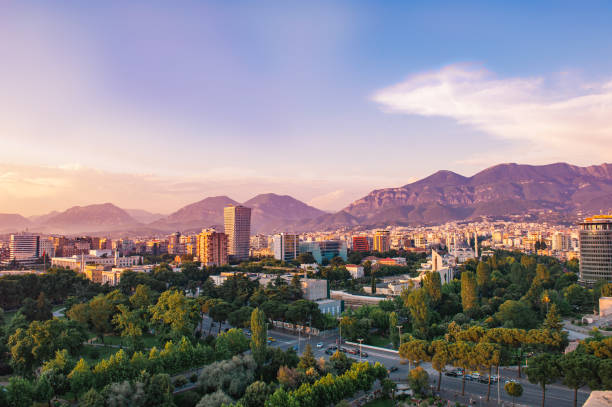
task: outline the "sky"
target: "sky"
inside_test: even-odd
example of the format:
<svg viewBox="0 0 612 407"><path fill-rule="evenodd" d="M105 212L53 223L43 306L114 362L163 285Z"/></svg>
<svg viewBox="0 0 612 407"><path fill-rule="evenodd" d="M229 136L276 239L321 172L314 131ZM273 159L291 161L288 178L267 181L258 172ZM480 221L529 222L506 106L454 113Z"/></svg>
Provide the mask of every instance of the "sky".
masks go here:
<svg viewBox="0 0 612 407"><path fill-rule="evenodd" d="M402 186L445 168L467 176L493 165L506 162L544 164L561 161L583 166L612 162L612 2L366 1L185 1L25 2L0 0L0 213L41 214L78 205L112 202L119 206L166 214L208 196L225 195L242 202L260 193L287 194L324 210L339 210L374 189Z"/></svg>

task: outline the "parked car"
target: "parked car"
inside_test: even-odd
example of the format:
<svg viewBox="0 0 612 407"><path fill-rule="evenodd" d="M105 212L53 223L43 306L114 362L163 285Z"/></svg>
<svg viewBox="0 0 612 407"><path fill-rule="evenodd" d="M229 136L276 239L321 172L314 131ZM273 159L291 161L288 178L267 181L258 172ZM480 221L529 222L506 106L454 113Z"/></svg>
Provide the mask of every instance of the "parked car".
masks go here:
<svg viewBox="0 0 612 407"><path fill-rule="evenodd" d="M396 366L391 366L388 370L388 372L389 374L398 370L398 367Z"/></svg>
<svg viewBox="0 0 612 407"><path fill-rule="evenodd" d="M335 345L331 345L327 348L333 350L337 350L338 348L339 347Z"/></svg>
<svg viewBox="0 0 612 407"><path fill-rule="evenodd" d="M465 379L471 381L479 381L479 380L481 376L478 372L473 372L466 375L465 374Z"/></svg>
<svg viewBox="0 0 612 407"><path fill-rule="evenodd" d="M272 342L276 341L276 339L272 337L268 337L268 341Z"/></svg>
<svg viewBox="0 0 612 407"><path fill-rule="evenodd" d="M342 347L340 348L340 352L347 353L348 351L346 348Z"/></svg>
<svg viewBox="0 0 612 407"><path fill-rule="evenodd" d="M321 342L320 342L316 344L316 347L319 348L323 348L324 344Z"/></svg>
<svg viewBox="0 0 612 407"><path fill-rule="evenodd" d="M349 354L356 355L359 353L357 349L349 349L348 352Z"/></svg>
<svg viewBox="0 0 612 407"><path fill-rule="evenodd" d="M361 357L363 358L367 358L368 356L367 352L361 352Z"/></svg>
<svg viewBox="0 0 612 407"><path fill-rule="evenodd" d="M330 355L332 355L336 352L330 348L329 348L325 350L325 354Z"/></svg>
<svg viewBox="0 0 612 407"><path fill-rule="evenodd" d="M454 370L447 371L446 370L445 375L455 377L459 377L463 376L463 370L461 369L452 369ZM466 378L467 380L467 375Z"/></svg>

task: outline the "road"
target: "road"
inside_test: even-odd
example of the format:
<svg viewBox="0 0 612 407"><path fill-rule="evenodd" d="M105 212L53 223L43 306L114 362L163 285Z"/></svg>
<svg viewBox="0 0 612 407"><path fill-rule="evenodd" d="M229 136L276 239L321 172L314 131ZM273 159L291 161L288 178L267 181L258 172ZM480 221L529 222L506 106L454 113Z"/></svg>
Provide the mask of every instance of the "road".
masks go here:
<svg viewBox="0 0 612 407"><path fill-rule="evenodd" d="M506 394L503 388L504 382L511 378L520 382L524 389L523 396L515 400L520 405L541 406L541 387L530 383L526 378L518 379L515 369L503 369L499 370L502 377L499 387L500 393L500 400L509 404L513 400ZM366 360L372 363L380 362L388 368L395 366L399 369L391 373L390 378L396 382L406 381L409 369L408 364L401 364L397 355L389 352L368 349L364 349L368 356ZM573 391L564 386L555 384L547 386L546 395L546 406L555 407L573 407ZM323 339L306 337L301 339L299 346L301 354L306 344L310 343L316 358L322 357L328 359L329 355L325 354L325 349L329 346L336 343L337 337ZM269 336L276 339L269 346L276 346L282 349L287 349L298 345L298 337L285 332L269 331ZM485 403L487 388L487 384L476 382L466 381L465 388L466 394L471 394L473 399L480 403L480 396L482 396L482 405L488 405ZM442 376L442 388L460 394L462 383L461 378ZM438 374L428 362L419 364L430 374L430 379L433 385L437 384ZM578 394L578 405L583 405L591 391L580 390ZM497 405L497 385L491 384L491 405ZM315 347L318 342L325 344L322 348ZM344 344L343 346L350 349L357 347ZM353 358L358 359L356 355L346 355Z"/></svg>
<svg viewBox="0 0 612 407"><path fill-rule="evenodd" d="M339 338L335 336L323 339L315 337L304 336L300 338L292 333L275 330L271 330L268 335L275 340L268 345L285 350L294 347L299 347L298 354L302 353L307 343L310 343L316 359L322 357L327 361L329 357L324 350L337 342ZM508 368L500 368L501 379L499 387L499 396L501 401L508 404L513 401L504 391L503 386L506 380L511 379L518 381L522 384L524 391L522 396L516 399L516 404L535 406L541 406L541 387L530 383L525 377L518 379L516 369ZM389 375L394 382L405 382L408 375L409 368L408 364L401 364L398 355L390 352L363 348L368 355L367 361L371 363L379 362L389 368L394 366L399 369ZM546 392L546 406L553 407L573 407L573 390L559 384L547 385ZM465 388L466 395L485 406L487 384L476 382L466 381ZM462 379L456 377L442 376L442 389L457 394L461 393ZM431 384L437 386L438 373L432 368L430 363L423 363L419 365L429 372ZM497 405L498 389L497 384L491 384L491 401L489 405ZM587 389L578 391L578 405L584 404L591 391ZM203 324L204 335L206 335L212 321L205 316ZM218 324L214 324L211 333L216 335L218 328ZM222 324L222 330L232 328L230 324ZM359 360L358 356L349 354L347 356ZM356 346L344 344L346 348L356 348ZM324 345L318 349L316 344L320 342Z"/></svg>

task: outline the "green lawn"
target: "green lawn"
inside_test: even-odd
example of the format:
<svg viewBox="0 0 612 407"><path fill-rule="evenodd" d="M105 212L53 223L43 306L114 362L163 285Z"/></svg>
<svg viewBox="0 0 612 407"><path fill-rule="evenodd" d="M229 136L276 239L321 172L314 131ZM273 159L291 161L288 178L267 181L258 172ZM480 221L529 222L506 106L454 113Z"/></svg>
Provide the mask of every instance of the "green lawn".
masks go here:
<svg viewBox="0 0 612 407"><path fill-rule="evenodd" d="M371 335L367 343L369 345L375 346L379 347L390 348L389 343L390 345L391 341L388 336L372 335Z"/></svg>
<svg viewBox="0 0 612 407"><path fill-rule="evenodd" d="M129 346L127 339L121 337L116 335L104 335L104 345L117 345L127 347ZM160 344L158 339L155 335L147 334L142 337L145 348L149 349L155 346L159 348ZM94 343L102 343L98 338Z"/></svg>
<svg viewBox="0 0 612 407"><path fill-rule="evenodd" d="M100 360L108 358L119 350L118 348L110 347L96 346L88 345L84 345L83 350L81 356L91 365L95 364Z"/></svg>

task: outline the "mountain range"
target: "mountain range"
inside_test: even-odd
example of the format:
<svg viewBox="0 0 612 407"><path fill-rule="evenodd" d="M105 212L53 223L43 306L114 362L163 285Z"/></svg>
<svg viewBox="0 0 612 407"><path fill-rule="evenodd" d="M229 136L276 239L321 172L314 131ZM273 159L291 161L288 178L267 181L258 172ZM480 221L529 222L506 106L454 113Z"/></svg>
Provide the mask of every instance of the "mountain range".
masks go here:
<svg viewBox="0 0 612 407"><path fill-rule="evenodd" d="M289 196L270 193L258 195L241 204L252 208L252 233L271 233L277 231L310 231L335 229L340 227L402 225L423 225L482 218L545 220L563 222L575 222L579 215L611 211L612 207L612 164L580 167L562 163L538 166L513 164L501 164L484 170L468 178L450 171L439 171L428 177L400 187L375 190L336 213L327 213ZM238 202L226 196L215 196L190 204L167 216L138 209L122 209L110 203L72 207L65 211L26 218L17 214L0 214L0 233L28 229L41 232L73 234L98 232L144 234L166 233L171 231L194 232L206 227L223 225L223 207Z"/></svg>

